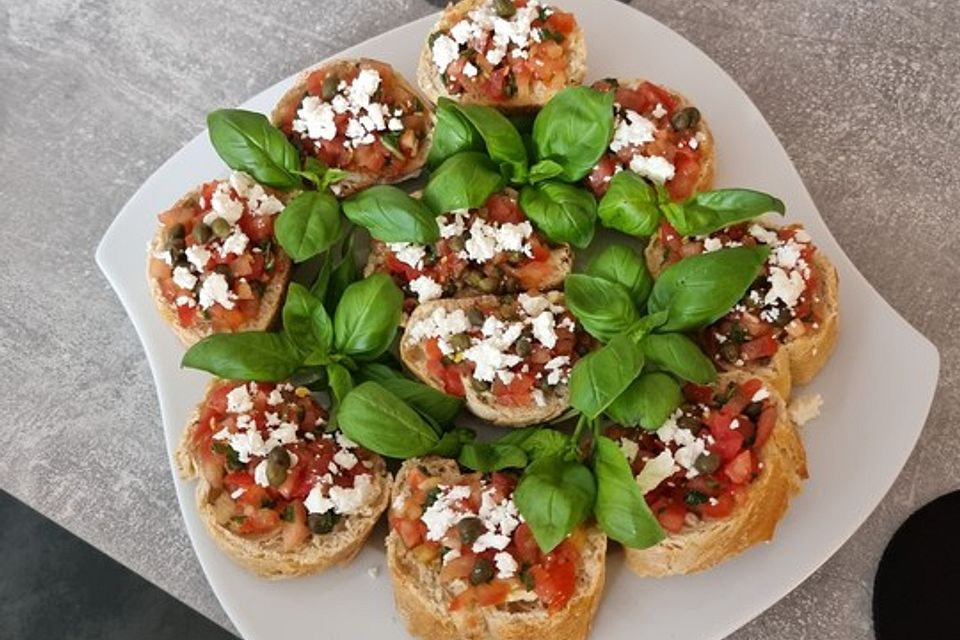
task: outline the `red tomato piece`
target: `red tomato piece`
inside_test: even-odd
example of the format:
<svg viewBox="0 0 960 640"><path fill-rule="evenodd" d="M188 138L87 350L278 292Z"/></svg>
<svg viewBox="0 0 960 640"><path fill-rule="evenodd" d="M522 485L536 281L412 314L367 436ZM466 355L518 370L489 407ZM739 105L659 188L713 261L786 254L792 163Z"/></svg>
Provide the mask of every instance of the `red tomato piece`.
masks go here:
<svg viewBox="0 0 960 640"><path fill-rule="evenodd" d="M517 202L512 198L503 194L493 194L487 201L485 205L487 210L489 220L500 224L509 223L518 224L524 222L527 218L521 210Z"/></svg>
<svg viewBox="0 0 960 640"><path fill-rule="evenodd" d="M753 468L753 458L750 450L745 450L737 454L724 468L724 473L733 483L740 484L745 484L751 479Z"/></svg>
<svg viewBox="0 0 960 640"><path fill-rule="evenodd" d="M779 350L779 344L773 336L768 334L745 343L741 347L741 355L744 360L750 361L773 356Z"/></svg>
<svg viewBox="0 0 960 640"><path fill-rule="evenodd" d="M707 502L700 506L700 514L706 517L717 519L728 516L732 511L736 504L734 497L730 492L723 492L714 498L715 503Z"/></svg>
<svg viewBox="0 0 960 640"><path fill-rule="evenodd" d="M754 445L755 449L763 446L773 431L777 417L777 410L775 406L770 406L763 410L757 421L757 427Z"/></svg>
<svg viewBox="0 0 960 640"><path fill-rule="evenodd" d="M524 564L533 565L539 563L541 556L541 551L528 524L525 522L519 525L514 534L514 543L516 547L518 560Z"/></svg>
<svg viewBox="0 0 960 640"><path fill-rule="evenodd" d="M394 526L407 548L414 548L424 541L426 533L426 526L421 520L398 519Z"/></svg>

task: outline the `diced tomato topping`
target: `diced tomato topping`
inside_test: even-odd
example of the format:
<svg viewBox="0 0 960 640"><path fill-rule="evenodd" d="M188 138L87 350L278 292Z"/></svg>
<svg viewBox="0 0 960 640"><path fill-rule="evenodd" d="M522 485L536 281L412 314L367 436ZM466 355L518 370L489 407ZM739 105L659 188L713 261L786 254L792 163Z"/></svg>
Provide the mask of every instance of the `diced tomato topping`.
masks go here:
<svg viewBox="0 0 960 640"><path fill-rule="evenodd" d="M529 565L537 564L540 560L541 556L541 551L528 524L524 522L519 525L516 530L514 536L518 560L522 563Z"/></svg>
<svg viewBox="0 0 960 640"><path fill-rule="evenodd" d="M672 200L676 202L681 202L693 196L701 173L701 167L698 153L690 150L684 146L675 150L673 161L675 172L674 177L666 182L665 186Z"/></svg>
<svg viewBox="0 0 960 640"><path fill-rule="evenodd" d="M736 505L735 501L731 493L727 492L723 492L714 498L715 504L708 501L700 506L700 512L703 516L715 519L723 518L729 515L733 510Z"/></svg>
<svg viewBox="0 0 960 640"><path fill-rule="evenodd" d="M446 561L441 570L440 575L440 580L445 583L457 579L468 579L476 563L477 557L475 554L467 552L451 560Z"/></svg>
<svg viewBox="0 0 960 640"><path fill-rule="evenodd" d="M728 434L721 437L715 437L715 443L709 446L710 450L720 455L723 460L729 460L736 456L742 447L744 440L743 436L738 431L733 431Z"/></svg>
<svg viewBox="0 0 960 640"><path fill-rule="evenodd" d="M672 504L655 511L658 521L665 530L671 533L679 533L684 527L686 515L686 510L682 505Z"/></svg>
<svg viewBox="0 0 960 640"><path fill-rule="evenodd" d="M764 445L773 431L777 417L777 409L774 405L763 410L757 421L757 426L754 447L759 448Z"/></svg>
<svg viewBox="0 0 960 640"><path fill-rule="evenodd" d="M733 417L738 416L752 400L752 398L763 385L761 380L755 378L749 380L738 386L735 392L728 402L723 406L721 410L726 416Z"/></svg>
<svg viewBox="0 0 960 640"><path fill-rule="evenodd" d="M276 511L266 508L259 508L253 510L250 514L243 516L243 519L238 528L239 533L244 534L261 534L270 532L275 530L280 526L281 522L280 516Z"/></svg>
<svg viewBox="0 0 960 640"><path fill-rule="evenodd" d="M571 33L576 27L576 21L574 17L571 13L560 11L555 11L548 18L546 22L546 26L548 30L565 34Z"/></svg>
<svg viewBox="0 0 960 640"><path fill-rule="evenodd" d="M700 385L689 383L684 386L683 391L684 396L689 402L696 403L708 404L712 401L713 395L713 390L710 386Z"/></svg>
<svg viewBox="0 0 960 640"><path fill-rule="evenodd" d="M547 555L543 563L535 566L530 570L534 580L534 590L543 603L547 605L549 612L554 613L565 606L574 592L576 584L576 572L578 553L576 549L569 540L564 540L554 551Z"/></svg>
<svg viewBox="0 0 960 640"><path fill-rule="evenodd" d="M616 100L623 108L635 111L640 114L646 114L654 110L657 104L661 104L667 111L669 116L675 106L675 101L666 90L650 82L644 82L635 88L621 87L617 89Z"/></svg>
<svg viewBox="0 0 960 640"><path fill-rule="evenodd" d="M516 374L509 384L505 384L498 378L493 382L492 391L501 405L520 407L529 405L531 401L531 393L534 386L535 380L532 375L520 374Z"/></svg>
<svg viewBox="0 0 960 640"><path fill-rule="evenodd" d="M526 216L524 215L515 199L503 194L493 194L487 201L485 205L487 209L490 221L501 224L509 223L518 224L526 221Z"/></svg>
<svg viewBox="0 0 960 640"><path fill-rule="evenodd" d="M197 306L177 305L178 320L181 326L187 328L192 327L196 319L197 313Z"/></svg>
<svg viewBox="0 0 960 640"><path fill-rule="evenodd" d="M745 361L750 361L770 357L776 354L779 348L779 342L771 335L765 335L745 343L741 347L741 355Z"/></svg>
<svg viewBox="0 0 960 640"><path fill-rule="evenodd" d="M753 469L753 458L750 450L744 450L725 465L724 470L725 475L733 482L737 484L744 484L750 480Z"/></svg>
<svg viewBox="0 0 960 640"><path fill-rule="evenodd" d="M419 545L425 539L426 531L426 526L421 520L415 520L401 519L396 523L395 527L407 548L412 548Z"/></svg>
<svg viewBox="0 0 960 640"><path fill-rule="evenodd" d="M679 260L682 247L682 238L678 232L666 221L662 221L659 231L659 239L662 246L669 252L667 261L672 262Z"/></svg>

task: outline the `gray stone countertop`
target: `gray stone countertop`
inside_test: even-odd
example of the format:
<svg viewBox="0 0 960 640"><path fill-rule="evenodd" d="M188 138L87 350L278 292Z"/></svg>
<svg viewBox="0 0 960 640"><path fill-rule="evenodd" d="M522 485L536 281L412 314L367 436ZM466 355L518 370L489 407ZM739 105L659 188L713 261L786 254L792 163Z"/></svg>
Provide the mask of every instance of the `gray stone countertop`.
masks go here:
<svg viewBox="0 0 960 640"><path fill-rule="evenodd" d="M298 0L287 2L44 0L14 0L0 4L0 199L6 231L0 238L0 348L4 393L0 395L0 486L221 624L230 625L206 583L183 528L166 460L153 385L140 344L121 306L92 261L95 246L120 207L165 159L202 130L209 109L238 103L293 71L388 29L437 10L424 0ZM734 635L734 639L871 639L870 603L873 575L882 550L898 524L923 503L960 485L960 442L954 429L960 418L960 165L955 161L960 133L960 5L952 0L786 0L760 3L732 0L642 0L632 4L683 34L725 68L759 106L792 157L834 235L863 274L896 309L938 345L942 358L940 387L919 444L892 490L855 536L804 584Z"/></svg>

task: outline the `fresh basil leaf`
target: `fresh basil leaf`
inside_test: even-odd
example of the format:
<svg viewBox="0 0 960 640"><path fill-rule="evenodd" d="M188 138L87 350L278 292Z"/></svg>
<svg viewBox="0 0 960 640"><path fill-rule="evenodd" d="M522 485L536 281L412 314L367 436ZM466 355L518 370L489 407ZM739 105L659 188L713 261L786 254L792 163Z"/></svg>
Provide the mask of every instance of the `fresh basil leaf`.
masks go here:
<svg viewBox="0 0 960 640"><path fill-rule="evenodd" d="M575 186L553 181L546 181L533 186L524 186L520 192L519 203L522 210L551 241L558 242L567 242L579 248L584 248L589 245L594 236L596 215L596 202L592 194Z"/></svg>
<svg viewBox="0 0 960 640"><path fill-rule="evenodd" d="M660 311L647 315L641 318L627 333L630 338L639 344L644 337L666 323L669 316L668 311Z"/></svg>
<svg viewBox="0 0 960 640"><path fill-rule="evenodd" d="M301 187L301 178L295 173L299 168L299 155L296 149L279 129L273 126L263 114L237 109L222 109L208 113L207 120L210 141L220 157L230 168L248 173L259 183L281 189L295 189Z"/></svg>
<svg viewBox="0 0 960 640"><path fill-rule="evenodd" d="M780 199L765 193L747 189L723 189L699 193L680 204L666 202L663 206L663 213L677 232L684 236L699 235L706 235L728 226L752 219L766 213L775 212L781 215L785 213L785 205Z"/></svg>
<svg viewBox="0 0 960 640"><path fill-rule="evenodd" d="M531 461L547 456L559 454L565 450L569 442L568 436L558 431L540 427L530 427L523 429L516 429L496 441L497 443L514 445L520 447L526 454Z"/></svg>
<svg viewBox="0 0 960 640"><path fill-rule="evenodd" d="M563 167L551 160L547 159L538 162L531 167L528 179L529 183L534 184L559 176L563 173Z"/></svg>
<svg viewBox="0 0 960 640"><path fill-rule="evenodd" d="M341 247L339 260L333 268L329 279L329 283L324 300L327 309L336 309L340 299L348 286L356 281L360 274L354 251L354 236L351 232Z"/></svg>
<svg viewBox="0 0 960 640"><path fill-rule="evenodd" d="M534 462L527 468L514 493L514 499L520 513L530 527L539 547L545 552L550 552L568 535L587 518L594 504L597 489L594 477L588 468L579 462L564 460L562 456L557 455L542 458Z"/></svg>
<svg viewBox="0 0 960 640"><path fill-rule="evenodd" d="M571 405L591 420L595 419L624 391L639 374L643 366L644 358L640 347L634 340L622 334L613 338L606 346L583 357L575 365L571 374L569 387Z"/></svg>
<svg viewBox="0 0 960 640"><path fill-rule="evenodd" d="M284 330L299 353L304 356L312 352L319 350L325 353L329 351L332 343L332 324L320 300L304 287L297 283L291 283L288 289L282 313Z"/></svg>
<svg viewBox="0 0 960 640"><path fill-rule="evenodd" d="M648 362L679 377L684 380L700 384L708 384L716 381L717 373L715 367L694 341L684 335L676 333L649 334L641 341L641 347Z"/></svg>
<svg viewBox="0 0 960 640"><path fill-rule="evenodd" d="M648 430L656 430L670 417L684 399L679 384L671 377L663 372L642 373L606 410L606 414L613 420L625 426L640 426Z"/></svg>
<svg viewBox="0 0 960 640"><path fill-rule="evenodd" d="M458 458L462 447L472 442L476 439L476 434L473 430L461 427L456 427L442 435L437 445L428 452L431 455L435 455L450 458Z"/></svg>
<svg viewBox="0 0 960 640"><path fill-rule="evenodd" d="M647 548L661 541L666 536L642 495L628 463L619 446L606 436L597 438L594 467L597 483L597 492L594 512L599 524L609 537L631 548Z"/></svg>
<svg viewBox="0 0 960 640"><path fill-rule="evenodd" d="M431 426L411 408L376 382L364 382L348 393L341 403L337 414L340 428L351 439L368 449L382 455L397 458L408 458L424 455L438 445L440 438Z"/></svg>
<svg viewBox="0 0 960 640"><path fill-rule="evenodd" d="M607 190L598 206L598 216L604 226L632 236L649 236L655 233L660 223L661 213L656 192L644 179L631 171L622 171L614 175Z"/></svg>
<svg viewBox="0 0 960 640"><path fill-rule="evenodd" d="M325 251L338 240L341 230L340 208L337 199L329 192L308 191L300 194L286 205L275 221L275 231L278 242L295 262L302 262Z"/></svg>
<svg viewBox="0 0 960 640"><path fill-rule="evenodd" d="M653 279L649 273L644 259L628 246L617 244L610 244L590 262L585 270L587 274L620 284L627 289L635 305L640 309L645 304L653 285Z"/></svg>
<svg viewBox="0 0 960 640"><path fill-rule="evenodd" d="M442 392L429 386L410 379L384 365L377 363L367 363L360 369L360 375L363 379L376 381L403 401L422 414L428 416L439 425L445 425L450 424L459 412L463 405L463 399Z"/></svg>
<svg viewBox="0 0 960 640"><path fill-rule="evenodd" d="M539 113L534 122L532 136L537 161L551 159L563 168L562 178L567 182L578 182L590 172L606 150L613 134L614 122L613 110L614 92L601 92L585 86L567 88L556 94Z"/></svg>
<svg viewBox="0 0 960 640"><path fill-rule="evenodd" d="M330 250L324 253L320 262L320 268L310 287L310 293L317 297L321 302L325 300L327 291L330 283L333 266L333 255Z"/></svg>
<svg viewBox="0 0 960 640"><path fill-rule="evenodd" d="M527 456L523 449L515 445L499 443L468 443L463 445L458 458L460 464L475 471L486 472L492 472L507 468L524 468L528 462Z"/></svg>
<svg viewBox="0 0 960 640"><path fill-rule="evenodd" d="M383 273L378 273L347 287L335 310L334 321L335 348L338 353L350 356L360 361L375 359L388 348L394 339L402 311L403 294L389 276Z"/></svg>
<svg viewBox="0 0 960 640"><path fill-rule="evenodd" d="M350 221L367 229L374 238L386 242L412 242L426 244L439 240L440 234L435 215L419 200L412 197L397 187L386 185L376 185L363 190L345 200L342 205L343 212Z"/></svg>
<svg viewBox="0 0 960 640"><path fill-rule="evenodd" d="M181 366L202 370L224 379L260 381L271 382L282 381L290 377L300 365L300 356L285 336L277 333L259 332L242 332L230 334L214 334L203 339L189 348L182 358Z"/></svg>
<svg viewBox="0 0 960 640"><path fill-rule="evenodd" d="M521 183L527 179L528 169L527 153L522 139L518 131L506 117L494 108L481 105L462 104L457 106L461 113L467 118L483 139L487 153L491 159L507 167L510 182Z"/></svg>
<svg viewBox="0 0 960 640"><path fill-rule="evenodd" d="M342 365L336 362L331 362L327 367L328 383L334 399L337 405L340 405L353 388L353 382L352 377L348 369Z"/></svg>
<svg viewBox="0 0 960 640"><path fill-rule="evenodd" d="M325 190L331 186L344 180L350 176L350 172L336 168L329 168L323 175L320 190Z"/></svg>
<svg viewBox="0 0 960 640"><path fill-rule="evenodd" d="M481 207L491 195L503 189L506 184L506 179L500 171L498 165L483 153L475 152L461 152L447 159L431 176L423 192L423 201L437 215L458 209L471 209Z"/></svg>
<svg viewBox="0 0 960 640"><path fill-rule="evenodd" d="M569 274L565 281L564 288L566 305L587 332L603 342L608 342L616 335L627 331L641 318L628 290L620 284L602 278L584 274Z"/></svg>
<svg viewBox="0 0 960 640"><path fill-rule="evenodd" d="M466 151L482 151L484 147L483 140L476 129L457 107L456 103L448 98L442 97L438 99L436 114L437 122L433 132L432 140L427 162L431 169L436 168L453 155Z"/></svg>
<svg viewBox="0 0 960 640"><path fill-rule="evenodd" d="M710 324L723 316L741 299L752 283L760 274L769 252L768 246L730 248L686 258L665 269L655 283L648 301L649 312L665 310L669 312L669 320L657 330L663 332L688 331L698 329Z"/></svg>

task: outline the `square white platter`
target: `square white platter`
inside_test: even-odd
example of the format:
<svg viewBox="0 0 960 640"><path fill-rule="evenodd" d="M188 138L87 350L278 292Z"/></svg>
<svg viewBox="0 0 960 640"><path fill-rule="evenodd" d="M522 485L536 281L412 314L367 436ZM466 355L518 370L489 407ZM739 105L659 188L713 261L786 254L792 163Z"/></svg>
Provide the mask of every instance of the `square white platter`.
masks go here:
<svg viewBox="0 0 960 640"><path fill-rule="evenodd" d="M658 580L637 578L622 566L621 553L611 545L606 593L594 625L594 638L718 639L726 636L783 597L821 565L855 532L891 486L921 433L938 378L939 356L934 346L896 314L857 271L830 234L788 156L759 111L733 80L698 48L652 18L614 0L564 0L559 4L575 13L587 37L589 82L603 77L644 78L670 86L691 98L709 120L717 142L717 186L747 186L778 195L787 203L787 221L804 223L822 251L835 262L841 278L842 336L832 360L811 386L796 393L821 392L825 400L821 417L803 429L811 477L779 527L775 540L704 574ZM395 614L385 566L382 525L352 565L317 576L280 582L263 581L237 566L217 549L195 513L193 484L173 476L185 524L207 578L229 616L244 638L309 637L403 638L407 635ZM119 213L97 249L97 261L125 307L143 344L156 384L170 462L189 411L201 399L207 376L178 366L184 350L156 313L145 282L145 247L155 227L157 215L195 185L226 173L204 131L167 161L141 187ZM337 57L372 57L388 61L410 80L414 78L418 51L437 16L428 16L340 52ZM293 78L284 79L241 106L267 113ZM377 578L367 573L373 566L381 570Z"/></svg>

